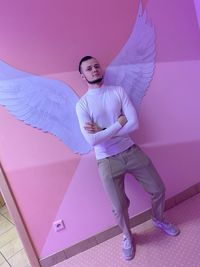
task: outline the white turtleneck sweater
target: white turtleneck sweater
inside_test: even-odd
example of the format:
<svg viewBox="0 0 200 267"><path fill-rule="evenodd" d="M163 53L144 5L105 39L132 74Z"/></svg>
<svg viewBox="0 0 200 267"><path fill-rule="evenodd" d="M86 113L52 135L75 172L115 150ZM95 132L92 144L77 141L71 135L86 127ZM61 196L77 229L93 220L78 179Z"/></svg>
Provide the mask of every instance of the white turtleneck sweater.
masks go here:
<svg viewBox="0 0 200 267"><path fill-rule="evenodd" d="M115 155L127 149L134 144L133 140L130 138L129 134L138 128L138 121L136 112L124 89L118 86L102 86L99 88L89 89L86 94L81 97L76 106L76 110L80 126L81 131L86 140L90 145L94 147L96 159L100 159ZM106 129L93 134L87 132L84 127L87 122L92 122L97 124L101 128ZM127 123L122 127L118 120L117 120L120 115L124 115L127 119Z"/></svg>

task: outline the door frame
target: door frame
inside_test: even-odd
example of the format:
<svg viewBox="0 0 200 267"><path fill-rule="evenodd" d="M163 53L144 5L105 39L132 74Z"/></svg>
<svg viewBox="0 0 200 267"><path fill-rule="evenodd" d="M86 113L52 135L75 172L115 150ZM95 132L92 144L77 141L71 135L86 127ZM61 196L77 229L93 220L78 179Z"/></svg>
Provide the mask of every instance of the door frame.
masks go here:
<svg viewBox="0 0 200 267"><path fill-rule="evenodd" d="M14 195L9 183L7 176L1 163L0 161L0 188L7 207L12 217L21 240L25 250L31 266L36 267L41 267L37 253L26 226L22 215L18 206Z"/></svg>

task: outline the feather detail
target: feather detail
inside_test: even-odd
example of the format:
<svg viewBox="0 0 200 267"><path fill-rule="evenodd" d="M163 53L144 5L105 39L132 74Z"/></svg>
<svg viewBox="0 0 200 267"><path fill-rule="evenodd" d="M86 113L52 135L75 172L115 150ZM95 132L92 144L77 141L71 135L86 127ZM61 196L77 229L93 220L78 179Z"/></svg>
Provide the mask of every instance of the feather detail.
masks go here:
<svg viewBox="0 0 200 267"><path fill-rule="evenodd" d="M10 66L3 62L0 62L1 77L0 78L0 104L6 107L6 109L18 119L33 127L37 128L45 132L48 132L54 135L64 142L73 152L82 154L88 152L92 149L85 140L80 130L75 108L77 102L79 98L71 88L63 82L29 74L18 70Z"/></svg>
<svg viewBox="0 0 200 267"><path fill-rule="evenodd" d="M121 86L124 88L138 113L139 107L152 79L155 65L155 32L154 28L151 24L147 19L146 11L142 15L142 4L140 3L136 21L131 34L128 40L124 46L108 67L105 74L104 81L104 85L116 85Z"/></svg>

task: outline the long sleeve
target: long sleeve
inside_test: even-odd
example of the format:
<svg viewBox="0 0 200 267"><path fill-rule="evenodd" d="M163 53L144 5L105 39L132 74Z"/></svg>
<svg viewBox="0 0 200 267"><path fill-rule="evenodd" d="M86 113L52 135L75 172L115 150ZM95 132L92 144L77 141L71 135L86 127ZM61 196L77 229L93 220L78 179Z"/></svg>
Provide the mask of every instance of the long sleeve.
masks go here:
<svg viewBox="0 0 200 267"><path fill-rule="evenodd" d="M111 125L106 129L93 134L88 133L84 128L85 124L88 122L92 122L92 120L87 111L85 107L78 102L76 106L77 117L78 117L80 128L83 135L88 143L92 146L98 145L98 144L107 140L113 136L122 128L121 124L117 121Z"/></svg>
<svg viewBox="0 0 200 267"><path fill-rule="evenodd" d="M122 108L122 115L126 116L127 122L115 135L116 136L122 136L127 135L136 130L136 128L137 130L139 125L138 123L138 119L136 111L130 100L125 92L121 87L119 91L120 93L121 102Z"/></svg>

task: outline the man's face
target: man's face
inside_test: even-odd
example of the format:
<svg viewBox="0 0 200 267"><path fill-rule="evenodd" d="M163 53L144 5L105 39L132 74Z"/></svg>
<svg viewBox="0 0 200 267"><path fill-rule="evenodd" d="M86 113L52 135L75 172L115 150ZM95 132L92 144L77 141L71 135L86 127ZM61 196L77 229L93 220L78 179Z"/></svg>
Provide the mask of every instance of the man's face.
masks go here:
<svg viewBox="0 0 200 267"><path fill-rule="evenodd" d="M82 71L81 77L86 80L89 84L97 84L101 83L101 82L103 78L103 71L98 61L94 58L93 58L86 61L82 62L81 69L81 73Z"/></svg>

